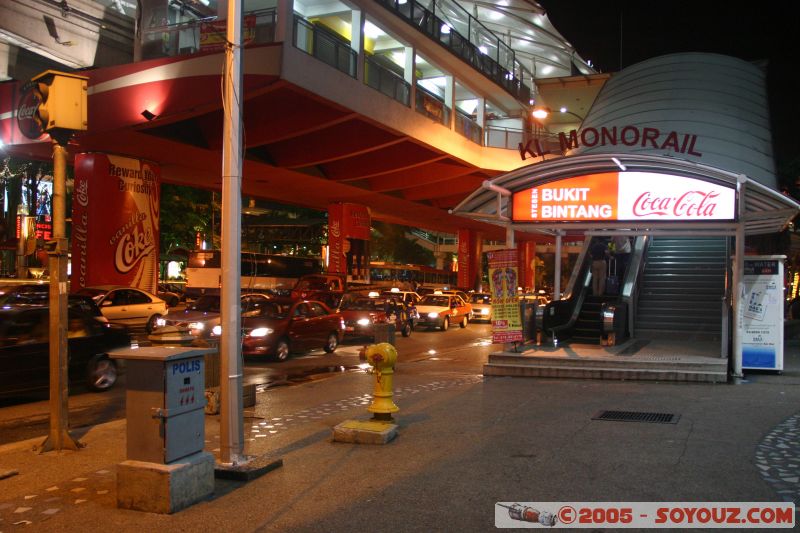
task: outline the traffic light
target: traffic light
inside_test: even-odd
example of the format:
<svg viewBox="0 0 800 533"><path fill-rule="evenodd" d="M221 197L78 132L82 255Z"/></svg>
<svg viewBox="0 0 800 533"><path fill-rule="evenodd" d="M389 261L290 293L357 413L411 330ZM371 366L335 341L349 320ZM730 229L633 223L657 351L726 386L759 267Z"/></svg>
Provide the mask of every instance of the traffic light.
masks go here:
<svg viewBox="0 0 800 533"><path fill-rule="evenodd" d="M86 130L88 125L87 112L87 77L49 70L31 79L34 85L34 91L39 102L34 117L43 131L48 132L55 129L72 130Z"/></svg>

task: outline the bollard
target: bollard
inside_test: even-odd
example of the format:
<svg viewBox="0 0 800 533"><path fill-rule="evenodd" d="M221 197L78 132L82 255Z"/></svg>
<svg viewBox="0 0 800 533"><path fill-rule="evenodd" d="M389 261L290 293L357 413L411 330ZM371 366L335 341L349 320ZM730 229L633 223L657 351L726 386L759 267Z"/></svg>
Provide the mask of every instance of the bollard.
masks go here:
<svg viewBox="0 0 800 533"><path fill-rule="evenodd" d="M372 404L366 409L373 414L373 419L381 421L393 421L392 414L400 410L392 401L393 391L393 379L394 367L397 360L397 352L394 346L388 343L379 343L366 348L365 353L367 361L375 370L376 378Z"/></svg>

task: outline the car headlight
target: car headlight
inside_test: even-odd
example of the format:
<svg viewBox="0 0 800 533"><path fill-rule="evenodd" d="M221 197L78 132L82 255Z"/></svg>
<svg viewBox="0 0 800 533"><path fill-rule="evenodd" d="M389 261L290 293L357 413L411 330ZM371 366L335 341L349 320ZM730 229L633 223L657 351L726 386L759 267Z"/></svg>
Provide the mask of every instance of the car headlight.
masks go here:
<svg viewBox="0 0 800 533"><path fill-rule="evenodd" d="M188 324L188 328L191 329L199 330L203 330L205 326L204 323L200 322L192 322Z"/></svg>
<svg viewBox="0 0 800 533"><path fill-rule="evenodd" d="M428 317L431 318L438 318L439 316L440 315L436 312L430 312L429 314L428 312Z"/></svg>
<svg viewBox="0 0 800 533"><path fill-rule="evenodd" d="M482 308L484 309L481 309L481 315L489 315L490 313L490 309L486 308Z"/></svg>
<svg viewBox="0 0 800 533"><path fill-rule="evenodd" d="M370 325L371 322L370 319L366 318L362 318L362 319L357 320L357 324L361 326L366 326Z"/></svg>
<svg viewBox="0 0 800 533"><path fill-rule="evenodd" d="M252 330L249 334L250 337L263 337L273 333L273 329L265 327L259 327L261 328L256 328Z"/></svg>
<svg viewBox="0 0 800 533"><path fill-rule="evenodd" d="M217 336L221 335L221 331L222 331L221 325L217 325L212 328L212 334L216 336Z"/></svg>
<svg viewBox="0 0 800 533"><path fill-rule="evenodd" d="M166 326L166 320L163 318L160 317L156 319L156 326L158 327L162 327Z"/></svg>

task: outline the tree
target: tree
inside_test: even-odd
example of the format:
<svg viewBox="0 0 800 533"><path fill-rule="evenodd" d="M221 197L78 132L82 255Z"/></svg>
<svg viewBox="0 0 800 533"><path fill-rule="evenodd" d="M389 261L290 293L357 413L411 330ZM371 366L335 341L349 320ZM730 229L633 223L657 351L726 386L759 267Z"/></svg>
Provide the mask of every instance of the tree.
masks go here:
<svg viewBox="0 0 800 533"><path fill-rule="evenodd" d="M177 248L194 249L197 231L205 235L210 235L212 210L212 195L211 191L178 185L162 184L160 200L160 254L166 254L172 249Z"/></svg>
<svg viewBox="0 0 800 533"><path fill-rule="evenodd" d="M372 258L389 262L435 266L435 261L433 252L410 240L405 236L409 229L408 227L376 221L372 222L372 240L370 246Z"/></svg>

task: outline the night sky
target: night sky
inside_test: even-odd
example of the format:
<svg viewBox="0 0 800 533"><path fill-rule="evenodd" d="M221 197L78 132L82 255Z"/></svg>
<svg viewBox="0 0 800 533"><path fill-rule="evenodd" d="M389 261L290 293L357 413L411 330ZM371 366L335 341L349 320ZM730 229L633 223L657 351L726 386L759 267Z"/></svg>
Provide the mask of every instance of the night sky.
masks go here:
<svg viewBox="0 0 800 533"><path fill-rule="evenodd" d="M793 183L800 174L800 81L798 52L800 48L800 6L792 0L751 2L706 0L659 2L647 0L539 0L554 25L586 61L590 60L600 72L614 72L645 59L674 52L711 52L729 55L750 61L766 61L774 150L781 182Z"/></svg>

